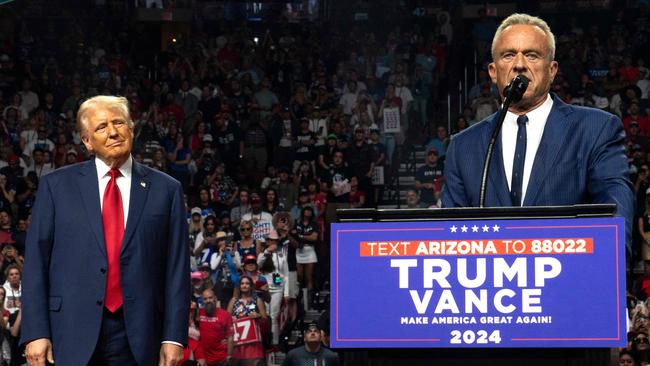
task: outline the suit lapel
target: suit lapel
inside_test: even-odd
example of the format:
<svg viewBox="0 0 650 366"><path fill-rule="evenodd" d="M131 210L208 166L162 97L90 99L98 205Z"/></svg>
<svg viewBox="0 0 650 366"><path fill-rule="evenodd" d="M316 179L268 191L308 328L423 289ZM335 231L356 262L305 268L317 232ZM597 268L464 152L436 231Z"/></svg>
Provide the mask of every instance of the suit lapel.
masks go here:
<svg viewBox="0 0 650 366"><path fill-rule="evenodd" d="M80 192L85 209L89 224L95 236L96 242L99 247L100 251L104 257L106 256L102 214L100 200L96 166L95 165L95 160L92 159L82 164L84 165L78 171L80 178L77 182L78 184L78 191Z"/></svg>
<svg viewBox="0 0 650 366"><path fill-rule="evenodd" d="M148 172L138 163L134 159L133 163L130 196L130 200L128 212L128 216L121 251L122 254L125 248L129 243L136 229L146 202L149 189L150 189L150 182L146 176Z"/></svg>
<svg viewBox="0 0 650 366"><path fill-rule="evenodd" d="M509 193L507 180L504 169L502 149L501 133L498 134L490 166L488 187L486 189L486 205L490 207L489 198L492 194L498 201L495 206L510 206L512 205ZM497 121L498 113L496 113L490 122L490 126L485 137L485 147L482 151L487 151L487 147L488 145Z"/></svg>
<svg viewBox="0 0 650 366"><path fill-rule="evenodd" d="M528 206L536 204L536 200L543 183L548 174L553 170L554 163L560 151L565 144L565 141L571 129L568 122L567 116L570 112L569 108L558 98L553 96L554 104L548 117L538 149L533 163L532 170L524 200L524 205Z"/></svg>

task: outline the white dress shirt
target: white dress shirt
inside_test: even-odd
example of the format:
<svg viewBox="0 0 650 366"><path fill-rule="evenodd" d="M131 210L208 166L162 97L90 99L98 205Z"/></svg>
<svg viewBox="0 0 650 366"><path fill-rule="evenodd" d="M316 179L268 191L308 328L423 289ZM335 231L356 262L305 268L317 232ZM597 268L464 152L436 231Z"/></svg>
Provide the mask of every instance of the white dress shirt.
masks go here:
<svg viewBox="0 0 650 366"><path fill-rule="evenodd" d="M526 114L528 121L526 124L526 132L527 138L522 187L522 197L521 204L523 205L536 153L539 147L547 120L553 105L553 101L549 94L546 99L540 106ZM512 173L514 157L516 146L518 128L517 119L519 115L508 111L504 120L501 133L502 137L502 150L504 168L510 190L512 183Z"/></svg>
<svg viewBox="0 0 650 366"><path fill-rule="evenodd" d="M122 203L124 212L124 226L125 228L128 217L128 211L130 199L130 192L132 176L132 168L133 162L131 156L119 168L121 176L117 177L117 184L119 188L122 199ZM111 168L100 159L96 157L95 161L98 178L100 205L103 212L103 205L104 193L110 180L109 172Z"/></svg>
<svg viewBox="0 0 650 366"><path fill-rule="evenodd" d="M126 229L126 225L128 217L128 211L130 200L130 192L132 180L132 176L133 158L130 156L119 168L121 176L117 177L117 184L119 188L122 199L124 214L124 226ZM109 172L111 168L100 159L96 157L95 161L98 179L100 203L100 205L103 211L103 205L104 193L110 180ZM182 347L180 343L172 341L164 341L161 343L167 343L176 345Z"/></svg>

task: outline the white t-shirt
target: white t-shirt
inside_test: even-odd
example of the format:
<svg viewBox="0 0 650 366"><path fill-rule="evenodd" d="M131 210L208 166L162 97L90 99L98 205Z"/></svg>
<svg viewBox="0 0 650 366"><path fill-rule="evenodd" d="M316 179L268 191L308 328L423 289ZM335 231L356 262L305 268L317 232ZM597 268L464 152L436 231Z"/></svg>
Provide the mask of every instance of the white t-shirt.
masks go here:
<svg viewBox="0 0 650 366"><path fill-rule="evenodd" d="M272 216L269 212L262 211L256 215L252 212L247 213L242 216L242 221L251 221L253 226L253 230L252 237L254 240L265 241L265 239L270 233L272 229Z"/></svg>
<svg viewBox="0 0 650 366"><path fill-rule="evenodd" d="M8 281L6 281L3 286L6 294L4 304L4 308L11 313L13 313L20 309L18 306L18 302L21 302L22 283L17 290L12 288Z"/></svg>

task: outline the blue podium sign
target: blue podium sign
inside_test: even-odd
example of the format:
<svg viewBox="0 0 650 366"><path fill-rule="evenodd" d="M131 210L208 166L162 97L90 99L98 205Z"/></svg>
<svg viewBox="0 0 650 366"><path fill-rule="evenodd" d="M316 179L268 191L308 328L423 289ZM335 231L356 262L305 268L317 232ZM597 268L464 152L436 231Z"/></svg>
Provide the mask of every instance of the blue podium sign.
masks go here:
<svg viewBox="0 0 650 366"><path fill-rule="evenodd" d="M415 222L340 223L332 225L331 254L331 346L337 348L488 347L500 348L521 347L617 347L626 346L624 222L622 218L577 218L571 219L499 220L467 220Z"/></svg>

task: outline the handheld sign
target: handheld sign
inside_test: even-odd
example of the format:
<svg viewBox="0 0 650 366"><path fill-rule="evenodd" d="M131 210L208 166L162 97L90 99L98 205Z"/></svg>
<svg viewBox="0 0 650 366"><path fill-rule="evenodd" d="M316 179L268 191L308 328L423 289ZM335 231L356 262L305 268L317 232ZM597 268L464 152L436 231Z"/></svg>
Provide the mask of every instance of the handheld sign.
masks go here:
<svg viewBox="0 0 650 366"><path fill-rule="evenodd" d="M234 345L241 345L250 343L261 342L261 336L259 328L256 319L248 317L244 317L237 319L233 320L234 337Z"/></svg>

